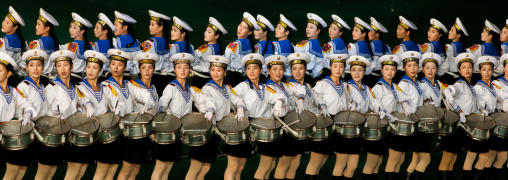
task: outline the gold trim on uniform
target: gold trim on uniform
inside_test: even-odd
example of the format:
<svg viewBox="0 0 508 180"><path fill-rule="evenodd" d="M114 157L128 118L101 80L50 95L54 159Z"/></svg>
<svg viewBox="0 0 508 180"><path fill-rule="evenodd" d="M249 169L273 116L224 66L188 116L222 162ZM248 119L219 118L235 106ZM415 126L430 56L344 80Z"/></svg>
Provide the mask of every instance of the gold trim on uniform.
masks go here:
<svg viewBox="0 0 508 180"><path fill-rule="evenodd" d="M150 19L155 21L159 21L161 19L158 17L150 16Z"/></svg>
<svg viewBox="0 0 508 180"><path fill-rule="evenodd" d="M123 57L116 55L111 55L110 58L112 60L122 61L122 62L126 63L127 59Z"/></svg>
<svg viewBox="0 0 508 180"><path fill-rule="evenodd" d="M402 22L401 22L398 24L407 30L410 28L405 24Z"/></svg>
<svg viewBox="0 0 508 180"><path fill-rule="evenodd" d="M339 22L335 21L331 22L339 27L339 29L340 29L344 28L343 27Z"/></svg>
<svg viewBox="0 0 508 180"><path fill-rule="evenodd" d="M370 22L370 26L377 32L379 32L379 29L371 23Z"/></svg>
<svg viewBox="0 0 508 180"><path fill-rule="evenodd" d="M412 57L408 57L410 58L405 58L403 61L404 63L412 61L414 61L418 62L420 60L418 58Z"/></svg>
<svg viewBox="0 0 508 180"><path fill-rule="evenodd" d="M99 67L103 67L103 64L104 62L97 58L89 57L88 59L87 57L87 62L93 62L99 64Z"/></svg>
<svg viewBox="0 0 508 180"><path fill-rule="evenodd" d="M506 60L504 60L503 63L506 64L508 63L508 59Z"/></svg>
<svg viewBox="0 0 508 180"><path fill-rule="evenodd" d="M435 25L431 25L431 27L437 29L437 30L441 30L441 28Z"/></svg>
<svg viewBox="0 0 508 180"><path fill-rule="evenodd" d="M473 63L473 60L469 58L465 58L461 60L460 60L458 64L465 62L468 62Z"/></svg>
<svg viewBox="0 0 508 180"><path fill-rule="evenodd" d="M54 62L56 63L62 61L71 61L73 60L69 57L63 56L56 58Z"/></svg>
<svg viewBox="0 0 508 180"><path fill-rule="evenodd" d="M278 65L283 65L285 64L281 61L273 61L268 64L269 66Z"/></svg>
<svg viewBox="0 0 508 180"><path fill-rule="evenodd" d="M154 64L157 62L155 60L149 59L142 59L144 60L140 60L139 63L140 64L145 64L143 63L150 64Z"/></svg>
<svg viewBox="0 0 508 180"><path fill-rule="evenodd" d="M344 63L345 65L346 61L345 59L331 59L330 62L330 64L337 63Z"/></svg>
<svg viewBox="0 0 508 180"><path fill-rule="evenodd" d="M250 28L253 28L253 25L250 21L249 22L247 18L243 18L242 20L247 23Z"/></svg>
<svg viewBox="0 0 508 180"><path fill-rule="evenodd" d="M282 21L280 21L277 23L281 25L285 28L289 27L288 26L287 24Z"/></svg>
<svg viewBox="0 0 508 180"><path fill-rule="evenodd" d="M508 24L504 26L507 28L508 30Z"/></svg>
<svg viewBox="0 0 508 180"><path fill-rule="evenodd" d="M47 19L46 19L41 15L40 14L38 18L44 23L47 23Z"/></svg>
<svg viewBox="0 0 508 180"><path fill-rule="evenodd" d="M365 68L366 67L366 63L359 61L354 61L349 64L350 66L357 65L363 66Z"/></svg>
<svg viewBox="0 0 508 180"><path fill-rule="evenodd" d="M18 23L10 13L7 13L7 17L15 24L19 24Z"/></svg>
<svg viewBox="0 0 508 180"><path fill-rule="evenodd" d="M190 60L182 59L178 60L175 60L174 62L175 66L177 64L190 64Z"/></svg>
<svg viewBox="0 0 508 180"><path fill-rule="evenodd" d="M480 63L479 65L480 69L483 65L491 65L492 68L494 65L494 63L490 62L482 62L484 63Z"/></svg>
<svg viewBox="0 0 508 180"><path fill-rule="evenodd" d="M208 26L209 27L213 29L213 30L217 32L218 31L218 27L217 27L214 25L210 23Z"/></svg>
<svg viewBox="0 0 508 180"><path fill-rule="evenodd" d="M256 59L252 59L254 60L250 60L246 61L245 66L247 66L251 64L257 64L261 66L261 61Z"/></svg>
<svg viewBox="0 0 508 180"><path fill-rule="evenodd" d="M357 23L356 22L355 27L362 29L360 30L364 30L365 27Z"/></svg>
<svg viewBox="0 0 508 180"><path fill-rule="evenodd" d="M385 65L391 65L396 66L399 64L397 62L393 61L384 61L380 64Z"/></svg>
<svg viewBox="0 0 508 180"><path fill-rule="evenodd" d="M105 22L100 19L99 18L98 23L101 24L103 26L107 25L106 24Z"/></svg>
<svg viewBox="0 0 508 180"><path fill-rule="evenodd" d="M172 25L180 30L182 30L183 27L180 25L176 23L172 23L174 24Z"/></svg>
<svg viewBox="0 0 508 180"><path fill-rule="evenodd" d="M307 64L305 60L294 60L290 61L291 66L292 65L297 64Z"/></svg>
<svg viewBox="0 0 508 180"><path fill-rule="evenodd" d="M456 31L460 31L462 29L458 26L459 25L455 23L453 26L458 30Z"/></svg>
<svg viewBox="0 0 508 180"><path fill-rule="evenodd" d="M261 29L266 29L266 25L259 21L257 21L257 24L263 28Z"/></svg>
<svg viewBox="0 0 508 180"><path fill-rule="evenodd" d="M0 64L3 64L8 66L9 65L11 64L9 62L2 59L0 59Z"/></svg>
<svg viewBox="0 0 508 180"><path fill-rule="evenodd" d="M308 22L316 25L317 27L319 25L319 21L318 23L317 21L312 19L308 19Z"/></svg>
<svg viewBox="0 0 508 180"><path fill-rule="evenodd" d="M125 21L121 19L117 17L116 16L115 21L116 21L120 23L123 23Z"/></svg>
<svg viewBox="0 0 508 180"><path fill-rule="evenodd" d="M228 65L223 63L217 62L210 62L210 66L221 67L225 69L226 69Z"/></svg>
<svg viewBox="0 0 508 180"><path fill-rule="evenodd" d="M44 61L44 58L41 56L33 55L35 56L31 56L27 58L26 62L28 62L32 60L37 60Z"/></svg>
<svg viewBox="0 0 508 180"><path fill-rule="evenodd" d="M491 29L487 26L485 26L485 28L487 31L491 31Z"/></svg>
<svg viewBox="0 0 508 180"><path fill-rule="evenodd" d="M424 64L428 62L433 62L437 65L438 65L438 61L436 59L430 58L425 59L422 63L423 64Z"/></svg>
<svg viewBox="0 0 508 180"><path fill-rule="evenodd" d="M81 29L83 26L83 24L75 20L73 20L70 22L80 27Z"/></svg>

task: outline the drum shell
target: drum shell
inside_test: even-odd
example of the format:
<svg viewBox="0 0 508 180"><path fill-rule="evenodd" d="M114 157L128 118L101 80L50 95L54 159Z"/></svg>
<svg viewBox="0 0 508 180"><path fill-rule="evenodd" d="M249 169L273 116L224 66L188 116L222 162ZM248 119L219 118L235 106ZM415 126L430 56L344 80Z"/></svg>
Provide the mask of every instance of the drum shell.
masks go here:
<svg viewBox="0 0 508 180"><path fill-rule="evenodd" d="M337 133L343 137L348 138L353 138L358 137L364 132L365 128L365 117L360 113L356 111L349 111L351 112L345 111L341 111L343 112L339 112L334 118L334 122L342 122L337 118L339 118L339 114L347 114L347 115L350 119L352 115L358 115L360 116L356 116L360 118L356 124L336 124L335 127Z"/></svg>
<svg viewBox="0 0 508 180"><path fill-rule="evenodd" d="M97 117L100 124L101 123L102 125L101 120L103 120L99 117L108 115L112 115L116 116L114 118L119 120L114 121L112 126L108 128L105 128L101 125L99 132L100 136L98 142L100 144L107 144L112 142L116 140L120 137L121 137L123 131L120 127L119 125L119 121L120 117L111 112L107 112L107 113L102 114ZM109 120L109 118L105 118L108 120ZM110 122L106 122L104 123L108 123Z"/></svg>
<svg viewBox="0 0 508 180"><path fill-rule="evenodd" d="M508 116L506 113L502 112L496 112L489 115L492 117L496 123L496 127L493 130L494 135L495 135L501 138L508 138L508 126L504 123L498 121L506 121ZM503 117L498 119L497 120L498 116L505 116Z"/></svg>
<svg viewBox="0 0 508 180"><path fill-rule="evenodd" d="M302 140L307 139L311 137L315 134L317 129L315 124L316 122L316 117L313 112L308 111L304 111L298 116L300 117L305 116L309 118L305 118L304 117L305 121L310 121L311 126L299 128L292 127L292 125L289 125L290 128L297 133L297 136L296 136L289 132L286 132L292 137L298 140ZM288 124L290 123L286 122L286 119L290 120L289 118L293 116L294 116L298 117L297 112L293 111L291 111L285 116L284 121L287 125Z"/></svg>
<svg viewBox="0 0 508 180"><path fill-rule="evenodd" d="M361 136L363 139L371 141L375 141L383 139L383 138L387 136L389 131L388 124L385 125L381 127L370 127L367 125L364 132ZM374 116L378 118L379 118L379 115L376 113L368 113L366 114L365 115L368 122L369 116ZM383 120L387 122L389 121L385 118L381 119L379 119L379 121Z"/></svg>
<svg viewBox="0 0 508 180"><path fill-rule="evenodd" d="M441 108L435 107L432 105L427 105L429 104L418 107L418 108L415 113L420 119L419 118L418 130L425 133L433 133L439 131L442 127L442 120L444 116L444 112ZM433 113L433 117L432 121L428 121L423 118L428 118L428 113Z"/></svg>
<svg viewBox="0 0 508 180"><path fill-rule="evenodd" d="M326 118L321 114L315 114L316 118L316 131L312 136L310 139L310 140L315 141L322 141L328 139L331 134L332 136L334 132L333 125L333 119L329 117L326 117ZM327 121L323 124L326 126L322 127L319 127L317 121Z"/></svg>
<svg viewBox="0 0 508 180"><path fill-rule="evenodd" d="M92 117L93 118L86 118L88 119L97 127L96 130L90 133L86 134L76 132L72 130L73 128L71 122L71 129L69 137L69 142L74 145L82 147L91 145L98 140L100 135L99 134L100 124L97 119ZM77 113L67 118L70 119L74 116L79 116L86 117L86 114L82 113Z"/></svg>
<svg viewBox="0 0 508 180"><path fill-rule="evenodd" d="M411 114L409 119L410 119L415 122L411 123L410 123L399 121L389 122L390 126L390 131L395 134L397 135L404 136L411 136L414 134L418 127L419 118L415 114ZM404 112L394 112L391 114L400 119L403 119L400 117L406 117Z"/></svg>
<svg viewBox="0 0 508 180"><path fill-rule="evenodd" d="M61 120L57 118L59 117L53 116L43 116L37 121L36 120L36 125L33 130L35 137L40 143L50 147L57 147L64 146L66 142L68 142L70 126L67 120ZM40 119L43 118L47 117L61 121L58 123L64 123L62 124L66 126L66 131L62 133L58 134L56 134L44 131L44 129L37 126L38 123L42 121L39 120L43 120L45 119Z"/></svg>
<svg viewBox="0 0 508 180"><path fill-rule="evenodd" d="M152 125L151 120L145 123L132 123L124 122L124 128L123 135L129 139L141 139L149 136L153 131L153 123ZM130 116L138 116L137 111L136 113L131 113L123 117ZM149 116L152 118L150 114L148 113L144 113L146 114L138 115L140 116Z"/></svg>
<svg viewBox="0 0 508 180"><path fill-rule="evenodd" d="M237 122L240 123L249 123L249 125L245 129L235 132L229 132L222 130L221 129L219 126L215 126L218 127L215 129L219 131L215 133L220 133L219 137L226 143L230 145L236 145L241 144L248 140L249 136L249 129L250 125L249 121L246 118L242 121ZM235 118L235 115L231 115L231 114L224 117L223 116L223 120L226 118ZM224 121L220 121L216 124L222 124L220 123Z"/></svg>
<svg viewBox="0 0 508 180"><path fill-rule="evenodd" d="M28 123L27 124L31 130L25 133L19 134L8 134L2 133L1 140L2 148L3 148L7 150L20 150L24 149L28 147L33 143L34 139L33 128L32 124ZM11 120L0 126L2 126L6 125L8 123L12 123L21 124L21 120Z"/></svg>
<svg viewBox="0 0 508 180"><path fill-rule="evenodd" d="M459 119L459 115L455 112L451 111L445 109L445 117L444 115L442 126L440 130L436 132L438 135L443 136L449 135L456 131L458 128ZM451 123L446 123L449 122Z"/></svg>
<svg viewBox="0 0 508 180"><path fill-rule="evenodd" d="M283 131L282 126L280 122L275 121L275 123L277 128L272 129L268 129L262 128L252 125L250 127L250 136L253 141L266 142L273 142L278 140L282 137ZM274 121L273 119L269 118L255 118L251 119L251 124L253 120L259 120L257 119L268 121Z"/></svg>
<svg viewBox="0 0 508 180"><path fill-rule="evenodd" d="M495 126L495 121L494 123L491 117L485 117L485 121L492 121L494 125L492 128L481 129L476 127L472 126L470 122L468 122L468 119L475 116L477 117L481 116L482 118L483 116L477 113L473 113L466 117L466 123L463 125L466 127L466 131L469 137L475 140L482 141L486 141L490 138L492 131L492 130Z"/></svg>
<svg viewBox="0 0 508 180"><path fill-rule="evenodd" d="M181 135L180 138L183 143L188 145L191 146L200 146L206 144L207 141L211 139L213 135L213 131L211 131L212 126L210 125L206 127L206 131L202 131L205 133L199 134L186 134L184 129L181 131ZM185 119L194 117L203 118L204 120L204 115L200 113L190 113L182 117L182 127L183 127ZM210 122L205 119L206 123Z"/></svg>
<svg viewBox="0 0 508 180"><path fill-rule="evenodd" d="M160 132L156 130L157 126L155 119L162 118L160 119L165 118L168 116L173 116L173 118L179 119L175 116L171 115L165 115L163 113L159 114L158 114L152 118L154 119L152 122L154 129L153 133L149 136L152 141L158 144L164 145L171 144L177 141L180 137L181 132L180 130L182 125L181 122L177 125L179 126L175 131L171 132Z"/></svg>

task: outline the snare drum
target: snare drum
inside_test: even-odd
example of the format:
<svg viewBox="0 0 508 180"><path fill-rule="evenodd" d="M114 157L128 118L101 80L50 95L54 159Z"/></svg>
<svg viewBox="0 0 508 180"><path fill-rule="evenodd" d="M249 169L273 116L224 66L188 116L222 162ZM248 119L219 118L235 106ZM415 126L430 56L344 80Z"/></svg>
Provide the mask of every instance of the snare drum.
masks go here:
<svg viewBox="0 0 508 180"><path fill-rule="evenodd" d="M303 111L303 112L299 114L295 111L291 111L285 116L284 121L288 126L298 134L298 136L294 136L293 134L289 133L292 137L297 139L298 140L303 140L312 137L316 131L316 117L313 112L307 111Z"/></svg>
<svg viewBox="0 0 508 180"><path fill-rule="evenodd" d="M182 126L180 119L173 115L168 115L164 113L160 113L153 117L153 121L152 121L154 132L150 135L150 139L154 142L160 144L171 144L178 140L180 137L180 130Z"/></svg>
<svg viewBox="0 0 508 180"><path fill-rule="evenodd" d="M120 116L116 115L115 116L113 112L108 112L97 116L97 120L99 121L100 125L100 133L99 131L100 136L98 142L98 143L102 144L106 144L110 143L114 141L120 137L122 133L122 129L119 126Z"/></svg>
<svg viewBox="0 0 508 180"><path fill-rule="evenodd" d="M125 126L124 131L124 136L128 138L129 139L141 139L147 137L152 133L153 129L153 124L151 123L153 116L149 113L139 114L139 112L134 112L136 113L131 113L127 114L123 117L120 119L124 125Z"/></svg>
<svg viewBox="0 0 508 180"><path fill-rule="evenodd" d="M333 119L330 117L325 117L321 114L314 114L316 117L316 131L314 135L310 138L310 140L315 141L322 141L328 139L331 134L332 136L334 132L333 127Z"/></svg>
<svg viewBox="0 0 508 180"><path fill-rule="evenodd" d="M478 113L473 113L466 117L466 122L463 127L464 127L469 137L475 140L481 141L485 141L489 139L491 134L492 129L496 126L496 124L492 118L488 116L484 116Z"/></svg>
<svg viewBox="0 0 508 180"><path fill-rule="evenodd" d="M361 136L363 139L371 141L375 141L383 139L388 133L388 121L386 117L380 120L380 116L376 113L366 113L365 116L367 125L366 125L364 133Z"/></svg>
<svg viewBox="0 0 508 180"><path fill-rule="evenodd" d="M35 123L36 125L34 129L34 133L38 141L47 146L51 147L55 147L64 146L68 139L69 132L70 130L70 126L67 120L61 120L55 116L43 116L38 119Z"/></svg>
<svg viewBox="0 0 508 180"><path fill-rule="evenodd" d="M429 104L418 107L415 113L420 119L418 127L419 127L419 131L426 133L433 133L440 130L442 127L442 121L441 121L444 116L444 111L440 108L439 108Z"/></svg>
<svg viewBox="0 0 508 180"><path fill-rule="evenodd" d="M503 112L495 112L489 115L494 121L495 121L496 125L494 129L494 134L499 137L502 138L507 138L508 136L508 117L507 113Z"/></svg>
<svg viewBox="0 0 508 180"><path fill-rule="evenodd" d="M190 146L198 146L203 145L213 136L213 132L211 131L212 123L207 120L202 113L194 112L195 113L190 113L184 116L181 121L182 122L181 137L182 142Z"/></svg>
<svg viewBox="0 0 508 180"><path fill-rule="evenodd" d="M437 132L438 135L443 136L449 135L456 131L458 128L458 123L460 118L458 114L458 113L446 109L442 109L444 110L444 116L442 126L442 128L438 131Z"/></svg>
<svg viewBox="0 0 508 180"><path fill-rule="evenodd" d="M392 112L392 115L401 121L388 122L391 128L391 132L397 135L404 136L412 136L417 128L419 120L419 117L413 113L408 116L406 116L404 112Z"/></svg>
<svg viewBox="0 0 508 180"><path fill-rule="evenodd" d="M33 143L34 137L33 132L32 134L33 127L31 123L28 123L24 126L20 125L22 124L22 120L12 120L6 122L2 124L0 124L0 129L2 132L2 136L1 143L3 148L7 150L20 150L24 149L28 147ZM26 155L30 157L30 154Z"/></svg>
<svg viewBox="0 0 508 180"><path fill-rule="evenodd" d="M283 134L282 125L281 123L271 118L252 118L250 119L251 127L251 138L253 141L266 142L272 142L276 141L281 138L282 134Z"/></svg>
<svg viewBox="0 0 508 180"><path fill-rule="evenodd" d="M220 121L216 123L217 131L216 132L219 136L226 144L233 145L237 145L243 143L248 140L249 136L249 129L250 123L248 119L244 117L243 116L242 121L238 121L233 114L229 114L229 115L223 117Z"/></svg>
<svg viewBox="0 0 508 180"><path fill-rule="evenodd" d="M342 111L335 115L334 118L336 130L339 134L340 135L346 138L354 138L359 136L364 132L365 128L364 123L365 125L365 119L364 115L356 111Z"/></svg>
<svg viewBox="0 0 508 180"><path fill-rule="evenodd" d="M67 119L69 124L71 128L70 135L69 139L72 144L76 146L87 146L91 145L96 141L99 139L99 131L100 125L96 118L88 118L85 113L77 113L73 115L72 115Z"/></svg>

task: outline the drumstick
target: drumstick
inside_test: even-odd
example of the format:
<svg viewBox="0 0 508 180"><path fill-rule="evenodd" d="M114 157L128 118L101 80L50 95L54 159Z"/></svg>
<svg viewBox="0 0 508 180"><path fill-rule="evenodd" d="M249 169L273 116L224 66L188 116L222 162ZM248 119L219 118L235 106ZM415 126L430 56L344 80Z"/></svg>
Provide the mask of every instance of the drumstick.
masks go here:
<svg viewBox="0 0 508 180"><path fill-rule="evenodd" d="M83 106L81 103L77 103L82 107L80 108L84 109L85 113L87 113L87 109L84 107ZM89 120L94 127L95 128L97 128L96 125L95 125L90 117L88 117Z"/></svg>
<svg viewBox="0 0 508 180"><path fill-rule="evenodd" d="M284 129L286 129L292 134L296 137L299 137L298 133L296 132L292 129L278 117L277 116L273 116L285 127L287 127ZM274 122L275 124L275 121Z"/></svg>
<svg viewBox="0 0 508 180"><path fill-rule="evenodd" d="M84 134L88 134L90 133L85 132L75 129L71 129L71 130Z"/></svg>
<svg viewBox="0 0 508 180"><path fill-rule="evenodd" d="M231 107L233 107L233 111L236 115L236 111L235 108L230 100ZM237 127L239 126L238 123L239 125L238 120L239 119L234 118L236 119L236 123Z"/></svg>
<svg viewBox="0 0 508 180"><path fill-rule="evenodd" d="M165 111L163 116L164 117L160 120L163 121L167 113ZM167 108L169 108L170 103L172 99L173 98L171 98L168 103Z"/></svg>
<svg viewBox="0 0 508 180"><path fill-rule="evenodd" d="M376 126L375 126L377 129L378 125L380 119L380 116L377 116ZM380 112L380 108L382 107L379 107L378 110L378 112Z"/></svg>
<svg viewBox="0 0 508 180"><path fill-rule="evenodd" d="M251 125L257 126L265 129L270 129L261 125L256 124L251 122Z"/></svg>
<svg viewBox="0 0 508 180"><path fill-rule="evenodd" d="M113 116L110 124L110 128L113 124L114 119L115 115L113 111ZM119 100L116 101L114 112L115 110L116 112L116 110Z"/></svg>
<svg viewBox="0 0 508 180"><path fill-rule="evenodd" d="M62 119L58 118L59 119L59 123L61 132L63 131L62 127L61 120ZM59 105L57 105L57 109L60 115L61 115L61 113L59 109Z"/></svg>

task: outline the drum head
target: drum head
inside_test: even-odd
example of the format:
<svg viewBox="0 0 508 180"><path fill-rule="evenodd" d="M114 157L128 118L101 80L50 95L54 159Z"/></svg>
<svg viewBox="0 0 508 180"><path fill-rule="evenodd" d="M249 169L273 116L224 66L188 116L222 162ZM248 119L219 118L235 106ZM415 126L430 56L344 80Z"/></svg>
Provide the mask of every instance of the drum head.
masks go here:
<svg viewBox="0 0 508 180"><path fill-rule="evenodd" d="M24 134L30 132L33 128L31 124L32 123L28 123L24 126L21 125L22 121L20 120L10 120L12 121L8 121L3 124L0 125L0 128L2 132L2 134L9 135L15 135ZM20 129L20 125L21 127L21 132Z"/></svg>
<svg viewBox="0 0 508 180"><path fill-rule="evenodd" d="M295 111L291 111L285 116L284 121L290 128L295 129L305 129L311 127L316 124L316 117L313 112L308 111L304 111L300 114L299 114Z"/></svg>
<svg viewBox="0 0 508 180"><path fill-rule="evenodd" d="M249 120L252 126L257 128L262 129L272 130L277 129L282 127L282 124L276 120L275 120L271 118L253 118Z"/></svg>
<svg viewBox="0 0 508 180"><path fill-rule="evenodd" d="M432 105L427 105L429 104L418 107L415 113L420 119L421 122L433 122L441 120L444 116L444 112L441 108L435 107Z"/></svg>
<svg viewBox="0 0 508 180"><path fill-rule="evenodd" d="M212 123L207 120L202 113L190 113L186 115L181 119L182 125L182 132L186 134L193 135L199 135L203 134L208 131L211 127Z"/></svg>
<svg viewBox="0 0 508 180"><path fill-rule="evenodd" d="M165 133L175 132L177 130L181 128L182 124L180 120L176 116L172 115L168 115L164 113L160 113L153 117L153 120L155 123L154 127L154 131Z"/></svg>
<svg viewBox="0 0 508 180"><path fill-rule="evenodd" d="M133 122L145 122L147 123L151 121L153 117L152 115L148 113L140 114L137 112L133 113L126 114L124 117L121 118L122 121Z"/></svg>
<svg viewBox="0 0 508 180"><path fill-rule="evenodd" d="M241 121L236 121L238 120L234 117L236 116L231 114L224 117L218 122L217 123L217 128L221 130L222 131L229 133L239 132L244 130L248 128L250 124L248 120L245 118Z"/></svg>
<svg viewBox="0 0 508 180"><path fill-rule="evenodd" d="M99 122L102 129L108 129L117 124L118 124L119 120L120 120L120 116L116 115L115 117L114 113L110 112L108 112L103 114L102 114L96 117Z"/></svg>
<svg viewBox="0 0 508 180"><path fill-rule="evenodd" d="M52 116L43 116L38 119L35 123L36 125L36 129L44 132L50 134L64 134L69 132L70 130L70 126L66 120L62 120L60 121L58 117Z"/></svg>
<svg viewBox="0 0 508 180"><path fill-rule="evenodd" d="M72 131L73 133L82 134L91 134L97 131L100 126L99 122L94 118L87 118L85 113L77 113L75 114L70 116L67 120L72 129L78 130L76 131Z"/></svg>
<svg viewBox="0 0 508 180"><path fill-rule="evenodd" d="M319 128L325 128L331 126L333 123L333 119L329 117L326 117L326 118L321 114L315 114L316 118L316 127Z"/></svg>
<svg viewBox="0 0 508 180"><path fill-rule="evenodd" d="M364 115L356 111L343 111L334 116L334 121L337 122L350 122L352 123L342 124L345 125L358 125L365 122L365 118ZM349 115L349 120L348 118Z"/></svg>
<svg viewBox="0 0 508 180"><path fill-rule="evenodd" d="M368 128L382 128L387 126L388 124L388 120L385 116L383 119L378 118L381 117L376 113L366 113L365 116Z"/></svg>
<svg viewBox="0 0 508 180"><path fill-rule="evenodd" d="M399 120L410 121L414 123L420 122L419 121L419 117L413 113L409 116L406 116L404 112L392 112L392 115L399 119ZM401 123L405 123L403 122L401 121Z"/></svg>
<svg viewBox="0 0 508 180"><path fill-rule="evenodd" d="M503 112L497 112L493 113L489 115L495 122L497 124L501 126L506 126L504 127L508 126L508 117L507 113Z"/></svg>
<svg viewBox="0 0 508 180"><path fill-rule="evenodd" d="M451 124L456 122L459 121L460 117L459 117L458 113L448 110L444 109L444 114L445 112L444 116L443 123L447 124Z"/></svg>
<svg viewBox="0 0 508 180"><path fill-rule="evenodd" d="M473 113L466 117L466 124L476 128L485 130L494 128L496 124L492 118L488 116L484 116L478 113Z"/></svg>

